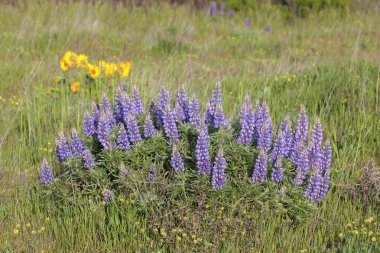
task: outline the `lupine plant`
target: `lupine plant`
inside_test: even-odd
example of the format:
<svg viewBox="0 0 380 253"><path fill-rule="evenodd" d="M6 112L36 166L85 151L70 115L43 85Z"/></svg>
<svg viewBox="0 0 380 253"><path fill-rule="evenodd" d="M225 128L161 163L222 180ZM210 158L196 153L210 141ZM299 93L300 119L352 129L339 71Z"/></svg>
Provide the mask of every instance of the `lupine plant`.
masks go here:
<svg viewBox="0 0 380 253"><path fill-rule="evenodd" d="M104 92L99 106L93 102L91 113L85 111L82 123L83 137L73 128L70 139L66 138L63 132L59 133L56 143L55 154L62 167L56 177L63 180L54 180L53 171L44 158L40 171L40 181L46 187L75 179L83 193L83 187L94 187L100 190L106 188L100 195L106 203L118 192L142 182L146 184L159 183L159 180L177 180L177 185L181 185L183 191L187 191L186 196L195 192L194 187L207 181L208 188L215 192L229 191L240 184L250 183L250 189L270 185L275 188L284 185L300 189L300 194L313 201L320 202L327 193L330 181L330 168L332 160L331 144L328 138L323 144L323 137L321 119L316 119L311 131L310 141L308 137L309 121L305 107L301 107L296 126L293 131L289 114L280 124L275 135L269 108L266 103L257 101L253 107L250 97L246 96L235 123L227 123L223 108L223 90L221 84L217 83L201 117L200 104L195 94L189 99L183 85L178 91L175 99L171 99L168 89L161 88L156 101L150 101L149 110L145 110L138 89L134 88L131 95L122 87L117 88L113 107ZM159 189L154 187L150 188L145 185L144 189ZM207 188L201 188L207 195ZM76 177L72 176L81 171ZM178 184L178 180L184 181Z"/></svg>

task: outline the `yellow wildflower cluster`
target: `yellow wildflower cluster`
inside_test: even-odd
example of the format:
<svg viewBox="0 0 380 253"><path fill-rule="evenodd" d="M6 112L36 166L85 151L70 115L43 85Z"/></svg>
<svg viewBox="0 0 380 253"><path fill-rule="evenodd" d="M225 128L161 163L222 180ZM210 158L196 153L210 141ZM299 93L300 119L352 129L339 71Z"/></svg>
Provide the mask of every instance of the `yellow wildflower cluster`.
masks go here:
<svg viewBox="0 0 380 253"><path fill-rule="evenodd" d="M276 81L283 81L290 82L296 78L296 75L294 74L285 73L283 74L278 76L276 75L274 79Z"/></svg>
<svg viewBox="0 0 380 253"><path fill-rule="evenodd" d="M6 104L9 103L13 105L18 107L19 106L20 106L22 102L21 99L20 99L15 96L13 96L7 99L1 96L0 97L0 104L2 103Z"/></svg>
<svg viewBox="0 0 380 253"><path fill-rule="evenodd" d="M81 69L86 70L88 75L93 79L99 78L97 77L102 76L109 78L113 78L117 74L122 78L127 78L130 74L131 69L132 67L132 63L128 61L118 62L120 63L114 63L108 62L101 60L95 63L90 63L87 55L83 54L78 54L72 51L67 51L61 59L60 62L60 67L63 72L67 71L71 68ZM70 88L73 90L73 86Z"/></svg>
<svg viewBox="0 0 380 253"><path fill-rule="evenodd" d="M377 223L375 222L373 217L368 217L370 218L365 219L363 223L361 224L360 225L359 220L353 221L347 224L347 230L339 233L338 236L341 241L350 241L351 243L355 242L360 243L374 243L377 241L377 237L380 233L378 229Z"/></svg>

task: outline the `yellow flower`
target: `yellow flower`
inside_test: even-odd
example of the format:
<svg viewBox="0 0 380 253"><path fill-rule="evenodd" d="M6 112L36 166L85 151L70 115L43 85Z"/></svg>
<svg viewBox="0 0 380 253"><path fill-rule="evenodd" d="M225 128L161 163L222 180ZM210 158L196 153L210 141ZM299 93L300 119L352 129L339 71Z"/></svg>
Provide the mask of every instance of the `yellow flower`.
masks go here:
<svg viewBox="0 0 380 253"><path fill-rule="evenodd" d="M79 91L80 87L80 83L78 82L73 82L70 87L71 91L75 93L75 92Z"/></svg>
<svg viewBox="0 0 380 253"><path fill-rule="evenodd" d="M37 233L35 232L37 231L33 230L32 229L31 234L35 235Z"/></svg>
<svg viewBox="0 0 380 253"><path fill-rule="evenodd" d="M31 226L30 222L29 224L28 222L26 225L27 228L30 228Z"/></svg>
<svg viewBox="0 0 380 253"><path fill-rule="evenodd" d="M16 224L16 228L18 229L22 226L20 224Z"/></svg>
<svg viewBox="0 0 380 253"><path fill-rule="evenodd" d="M341 233L338 235L340 239L343 239L344 238L344 234L342 233Z"/></svg>
<svg viewBox="0 0 380 253"><path fill-rule="evenodd" d="M369 217L369 218L365 220L365 223L367 223L371 224L373 222L374 218L373 217Z"/></svg>
<svg viewBox="0 0 380 253"><path fill-rule="evenodd" d="M129 76L131 70L132 64L132 63L128 61L126 62L120 62L119 64L119 68L118 70L121 77L126 78Z"/></svg>
<svg viewBox="0 0 380 253"><path fill-rule="evenodd" d="M76 62L77 58L77 54L76 53L71 51L67 51L64 56L63 59L65 60L69 67L73 66Z"/></svg>
<svg viewBox="0 0 380 253"><path fill-rule="evenodd" d="M60 77L58 76L54 76L53 79L54 82L57 83L60 81Z"/></svg>
<svg viewBox="0 0 380 253"><path fill-rule="evenodd" d="M369 231L368 234L370 237L373 233L373 231Z"/></svg>
<svg viewBox="0 0 380 253"><path fill-rule="evenodd" d="M16 235L19 234L19 230L17 229L13 229L13 233Z"/></svg>
<svg viewBox="0 0 380 253"><path fill-rule="evenodd" d="M106 77L113 77L115 73L117 70L117 65L113 63L109 63L111 64L107 64L105 68L105 72L104 72Z"/></svg>
<svg viewBox="0 0 380 253"><path fill-rule="evenodd" d="M42 232L46 230L46 229L43 225L40 229Z"/></svg>
<svg viewBox="0 0 380 253"><path fill-rule="evenodd" d="M85 69L87 68L88 62L88 57L84 54L79 54L76 59L76 63L77 67L79 67Z"/></svg>
<svg viewBox="0 0 380 253"><path fill-rule="evenodd" d="M356 235L360 232L359 231L355 229L356 230L352 230L352 234Z"/></svg>
<svg viewBox="0 0 380 253"><path fill-rule="evenodd" d="M66 71L68 70L69 66L67 62L63 59L60 61L60 66L61 70L65 72Z"/></svg>
<svg viewBox="0 0 380 253"><path fill-rule="evenodd" d="M372 242L376 242L376 237L372 237L371 240Z"/></svg>
<svg viewBox="0 0 380 253"><path fill-rule="evenodd" d="M106 70L108 63L105 61L103 60L101 60L97 62L98 67L102 70L104 70L102 71Z"/></svg>
<svg viewBox="0 0 380 253"><path fill-rule="evenodd" d="M96 79L100 74L100 70L98 66L91 64L86 65L88 66L88 74L89 74L91 78Z"/></svg>
<svg viewBox="0 0 380 253"><path fill-rule="evenodd" d="M178 235L176 239L178 240L176 241L181 241L183 239L179 236Z"/></svg>

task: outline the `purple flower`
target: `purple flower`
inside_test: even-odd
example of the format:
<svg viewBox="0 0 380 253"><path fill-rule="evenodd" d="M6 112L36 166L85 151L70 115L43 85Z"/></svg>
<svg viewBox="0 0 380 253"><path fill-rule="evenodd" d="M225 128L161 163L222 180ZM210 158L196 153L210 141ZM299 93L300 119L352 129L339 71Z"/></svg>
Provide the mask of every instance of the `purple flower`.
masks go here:
<svg viewBox="0 0 380 253"><path fill-rule="evenodd" d="M251 20L249 18L245 18L244 23L246 27L249 27L251 24Z"/></svg>
<svg viewBox="0 0 380 253"><path fill-rule="evenodd" d="M200 112L198 99L196 98L195 93L191 98L188 106L189 122L192 126L198 126L200 122Z"/></svg>
<svg viewBox="0 0 380 253"><path fill-rule="evenodd" d="M272 163L274 163L278 160L277 159L285 157L285 150L286 142L285 135L281 129L279 127L276 138L274 142L272 151L271 158L270 159Z"/></svg>
<svg viewBox="0 0 380 253"><path fill-rule="evenodd" d="M215 159L213 168L212 173L212 187L213 189L217 189L219 190L223 188L225 181L225 171L227 167L227 165L226 161L224 157L223 149L221 148L220 148Z"/></svg>
<svg viewBox="0 0 380 253"><path fill-rule="evenodd" d="M138 123L135 117L135 116L130 113L129 113L127 117L127 121L126 128L127 126L128 136L129 138L131 143L135 143L141 141L142 139L139 128Z"/></svg>
<svg viewBox="0 0 380 253"><path fill-rule="evenodd" d="M42 164L40 168L40 180L43 185L47 185L53 182L54 178L52 170L47 161L46 158L43 158Z"/></svg>
<svg viewBox="0 0 380 253"><path fill-rule="evenodd" d="M156 134L156 130L151 119L149 115L146 115L144 129L144 136L145 138L149 138Z"/></svg>
<svg viewBox="0 0 380 253"><path fill-rule="evenodd" d="M152 164L149 168L148 174L148 178L149 182L153 182L157 181L157 170L154 164Z"/></svg>
<svg viewBox="0 0 380 253"><path fill-rule="evenodd" d="M158 95L157 115L157 126L158 128L162 126L164 124L163 119L164 111L167 105L168 106L170 102L170 97L168 91L163 87L162 86Z"/></svg>
<svg viewBox="0 0 380 253"><path fill-rule="evenodd" d="M57 158L61 163L72 156L69 143L67 139L62 132L59 133L59 137L56 141L55 152Z"/></svg>
<svg viewBox="0 0 380 253"><path fill-rule="evenodd" d="M195 149L196 157L196 162L198 173L199 174L210 174L211 172L210 158L208 146L208 133L207 128L202 119L200 126L198 128L197 138L196 151Z"/></svg>
<svg viewBox="0 0 380 253"><path fill-rule="evenodd" d="M266 32L270 32L271 30L271 25L269 24L267 24L265 28L265 29Z"/></svg>
<svg viewBox="0 0 380 253"><path fill-rule="evenodd" d="M217 103L215 110L214 116L213 119L213 125L216 129L217 128L223 127L227 125L223 109L221 103Z"/></svg>
<svg viewBox="0 0 380 253"><path fill-rule="evenodd" d="M256 102L254 110L255 117L255 121L254 125L255 125L254 133L253 137L255 141L258 141L260 133L261 130L264 123L263 111L261 106L259 102L259 101L256 100Z"/></svg>
<svg viewBox="0 0 380 253"><path fill-rule="evenodd" d="M138 90L136 86L134 86L133 89L132 97L133 103L135 106L136 110L138 114L143 114L144 112L143 104Z"/></svg>
<svg viewBox="0 0 380 253"><path fill-rule="evenodd" d="M323 177L322 183L321 184L320 191L316 199L318 202L322 201L323 197L327 194L330 183L330 174L328 171Z"/></svg>
<svg viewBox="0 0 380 253"><path fill-rule="evenodd" d="M228 14L228 18L231 19L233 15L234 11L233 9L229 9Z"/></svg>
<svg viewBox="0 0 380 253"><path fill-rule="evenodd" d="M113 199L113 195L112 191L108 190L104 190L102 196L103 201L107 202L108 201L112 199Z"/></svg>
<svg viewBox="0 0 380 253"><path fill-rule="evenodd" d="M185 119L180 121L188 121L189 117L189 109L187 103L187 94L184 86L181 86L177 93L177 96L176 101L179 107L181 107L183 115L183 117L181 114L181 119L182 117Z"/></svg>
<svg viewBox="0 0 380 253"><path fill-rule="evenodd" d="M222 104L223 100L223 96L221 87L221 83L220 82L216 82L215 88L212 92L212 97L211 95L210 101L211 107L212 105L214 110L217 103Z"/></svg>
<svg viewBox="0 0 380 253"><path fill-rule="evenodd" d="M278 157L275 162L271 173L271 180L276 182L279 183L281 182L283 178L283 174L284 170L282 164L282 158L280 157Z"/></svg>
<svg viewBox="0 0 380 253"><path fill-rule="evenodd" d="M175 171L176 172L182 171L183 172L185 170L183 161L180 153L179 152L178 148L175 144L173 147L171 158L171 164Z"/></svg>
<svg viewBox="0 0 380 253"><path fill-rule="evenodd" d="M124 95L121 87L118 87L116 91L115 98L115 109L114 107L115 113L115 120L118 122L116 123L121 123L123 120L123 97Z"/></svg>
<svg viewBox="0 0 380 253"><path fill-rule="evenodd" d="M167 105L163 113L163 121L164 129L165 133L169 140L169 143L172 144L177 144L179 141L178 131L175 119L175 111L170 109Z"/></svg>
<svg viewBox="0 0 380 253"><path fill-rule="evenodd" d="M322 167L322 156L321 151L323 138L322 127L320 122L318 118L317 118L313 126L309 146L307 152L308 157L309 161L309 165L311 169L318 170Z"/></svg>
<svg viewBox="0 0 380 253"><path fill-rule="evenodd" d="M252 176L252 182L262 182L266 179L265 178L267 171L267 167L268 159L266 154L263 148L261 148L257 159L255 165Z"/></svg>
<svg viewBox="0 0 380 253"><path fill-rule="evenodd" d="M98 108L98 107L94 101L92 104L92 117L94 121L95 132L97 130L99 119L100 121L100 115L101 113L99 109Z"/></svg>
<svg viewBox="0 0 380 253"><path fill-rule="evenodd" d="M99 141L105 150L107 150L111 149L112 146L109 139L109 135L111 131L111 123L109 113L105 111L104 110L101 114L99 124L98 122L97 136Z"/></svg>
<svg viewBox="0 0 380 253"><path fill-rule="evenodd" d="M299 155L298 158L299 160L297 161L295 173L294 177L292 180L292 184L297 185L302 185L306 177L309 167L308 157L306 151L306 149L302 150L304 151L298 151ZM302 146L299 147L302 148Z"/></svg>
<svg viewBox="0 0 380 253"><path fill-rule="evenodd" d="M214 109L211 104L211 102L208 102L206 106L205 119L205 123L208 124L213 125L214 117Z"/></svg>
<svg viewBox="0 0 380 253"><path fill-rule="evenodd" d="M322 183L323 179L321 175L316 170L311 176L308 183L307 187L304 194L305 194L305 197L310 200L315 200L316 202L319 197L321 190Z"/></svg>
<svg viewBox="0 0 380 253"><path fill-rule="evenodd" d="M89 111L85 111L83 122L82 121L82 126L85 136L90 137L95 134L96 130L95 129L95 124L93 116L92 116L87 112Z"/></svg>
<svg viewBox="0 0 380 253"><path fill-rule="evenodd" d="M76 130L77 129L72 129L71 134L71 147L72 153L74 156L79 158L82 157L84 148L83 143Z"/></svg>
<svg viewBox="0 0 380 253"><path fill-rule="evenodd" d="M273 126L270 119L266 119L266 120L263 125L259 134L258 142L257 147L259 149L263 148L266 153L269 152L271 144L271 142L273 134Z"/></svg>
<svg viewBox="0 0 380 253"><path fill-rule="evenodd" d="M329 168L330 168L332 160L332 151L329 138L327 139L324 146L323 147L321 152L322 154L322 161L321 174L324 175L325 175Z"/></svg>
<svg viewBox="0 0 380 253"><path fill-rule="evenodd" d="M154 101L151 101L149 107L149 113L151 118L155 118L157 115L157 108L154 103Z"/></svg>
<svg viewBox="0 0 380 253"><path fill-rule="evenodd" d="M117 140L118 145L120 150L125 151L125 150L129 150L131 148L127 133L125 129L123 124L121 124L119 130Z"/></svg>
<svg viewBox="0 0 380 253"><path fill-rule="evenodd" d="M114 126L116 125L116 121L113 114L113 109L112 111L111 105L105 93L103 93L102 96L102 102L100 106L101 110L107 112L108 116L110 120L111 125Z"/></svg>
<svg viewBox="0 0 380 253"><path fill-rule="evenodd" d="M240 133L237 139L237 143L244 145L248 145L251 143L253 136L254 132L255 120L255 113L252 109L252 105L248 96L247 95L240 111L239 115L240 119L241 127Z"/></svg>
<svg viewBox="0 0 380 253"><path fill-rule="evenodd" d="M296 159L297 161L297 149L299 149L300 145L302 148L305 147L308 139L308 118L306 113L306 109L303 105L300 112L298 116L297 123L293 139L293 142L290 156L293 163Z"/></svg>
<svg viewBox="0 0 380 253"><path fill-rule="evenodd" d="M183 109L178 103L179 102L176 102L174 110L175 112L175 120L178 122L184 122L186 121L186 117L185 113Z"/></svg>
<svg viewBox="0 0 380 253"><path fill-rule="evenodd" d="M215 16L216 14L217 8L217 4L215 2L211 2L210 4L209 11L209 15L211 16Z"/></svg>
<svg viewBox="0 0 380 253"><path fill-rule="evenodd" d="M283 135L285 139L285 145L283 151L284 151L283 156L285 157L289 156L289 153L292 146L293 137L293 133L290 120L289 119L289 115L287 115L280 125L279 128L279 130L281 130Z"/></svg>
<svg viewBox="0 0 380 253"><path fill-rule="evenodd" d="M220 8L219 15L222 16L223 16L225 11L226 11L226 4L225 3L221 3Z"/></svg>
<svg viewBox="0 0 380 253"><path fill-rule="evenodd" d="M88 169L94 168L95 166L95 161L92 155L90 150L89 149L85 149L83 152L84 167Z"/></svg>

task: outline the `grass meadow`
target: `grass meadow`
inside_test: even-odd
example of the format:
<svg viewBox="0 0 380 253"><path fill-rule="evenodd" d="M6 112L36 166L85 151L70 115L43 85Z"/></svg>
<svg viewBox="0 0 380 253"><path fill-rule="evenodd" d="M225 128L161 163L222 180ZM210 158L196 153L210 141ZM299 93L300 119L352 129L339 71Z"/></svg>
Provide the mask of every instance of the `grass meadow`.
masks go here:
<svg viewBox="0 0 380 253"><path fill-rule="evenodd" d="M380 252L380 235L375 236L376 241L356 239L351 227L371 223L374 237L380 230L379 201L369 201L359 192L347 192L362 182L364 165L370 158L380 165L380 47L379 10L345 12L330 10L310 14L307 18L287 17L281 8L264 4L255 10L235 13L232 18L207 15L207 9L196 11L187 5L174 7L167 5L129 8L105 3L38 1L23 1L18 5L0 4L0 231L0 252ZM211 94L217 80L221 82L224 95L223 107L227 114L236 116L246 93L253 99L265 99L269 106L276 127L288 113L294 123L301 104L306 106L310 121L319 116L324 128L324 134L330 138L333 150L330 188L325 198L310 211L293 214L297 222L262 203L259 209L233 225L217 231L206 217L223 213L222 218L233 218L232 212L244 212L250 208L249 204L239 203L233 207L220 205L216 200L200 210L205 220L190 216L191 231L167 230L167 236L157 235L138 207L139 198L133 195L127 196L126 203L105 205L79 197L70 200L50 201L39 182L39 168L44 155L56 169L58 164L54 157L54 143L60 130L68 133L71 128L81 129L83 112L91 107L92 101L99 102L103 91L112 99L118 80L99 81L91 88L85 85L85 76L62 73L58 61L67 50L84 53L94 60L103 59L110 61L131 60L133 64L130 77L124 82L138 86L145 106L155 96L161 86L167 86L173 95L181 84L185 84L189 94L194 93L204 102ZM77 93L70 92L69 84L74 81L82 83ZM65 75L68 83L56 83L55 79ZM243 25L246 15L253 21L250 27ZM245 232L244 223L252 224L252 230ZM271 32L265 32L265 26L271 24ZM372 216L375 222L365 222Z"/></svg>

